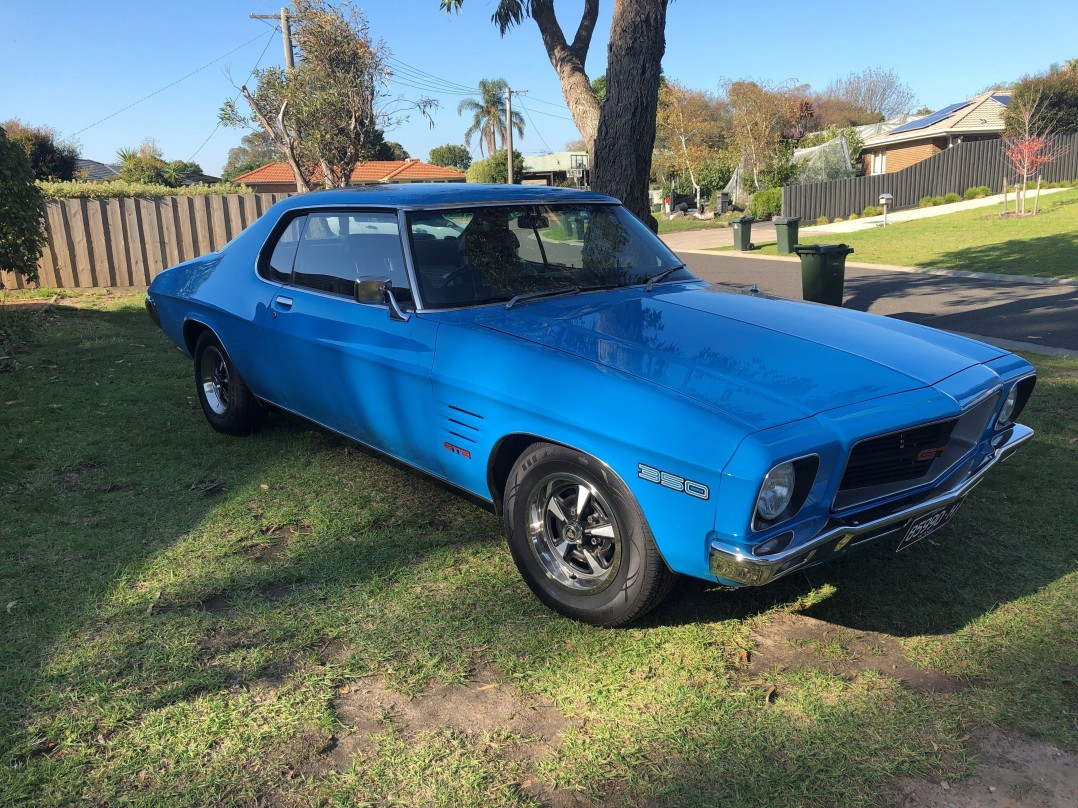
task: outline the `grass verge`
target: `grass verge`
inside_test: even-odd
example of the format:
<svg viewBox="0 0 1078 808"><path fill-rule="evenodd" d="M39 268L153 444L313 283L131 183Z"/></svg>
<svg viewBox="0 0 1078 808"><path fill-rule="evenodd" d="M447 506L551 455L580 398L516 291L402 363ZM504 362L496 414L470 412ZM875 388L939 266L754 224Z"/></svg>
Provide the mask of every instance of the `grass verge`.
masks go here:
<svg viewBox="0 0 1078 808"><path fill-rule="evenodd" d="M1074 279L1078 277L1074 257L1078 252L1078 190L1071 190L1041 198L1040 213L1035 217L1002 219L994 209L974 209L926 219L894 223L889 226L847 233L801 234L800 243L845 243L856 248L850 260L893 265ZM778 254L774 245L759 249L760 254Z"/></svg>
<svg viewBox="0 0 1078 808"><path fill-rule="evenodd" d="M496 518L430 483L292 418L277 417L256 437L231 440L208 429L193 395L190 364L149 322L138 299L97 296L35 312L1 312L16 362L0 373L0 484L3 488L0 548L0 802L37 804L516 805L558 804L745 805L872 805L894 775L957 777L972 767L971 728L988 724L1078 749L1078 563L1072 538L1078 507L1065 482L1078 479L1078 363L1038 359L1041 379L1025 419L1039 430L1037 440L983 483L946 530L899 556L882 547L761 589L728 593L688 580L645 623L609 632L558 619L538 604L514 571ZM947 687L924 688L873 662L894 646L905 668L927 671ZM775 634L776 626L810 617L826 627L810 639ZM800 661L791 667L766 650L782 646Z"/></svg>

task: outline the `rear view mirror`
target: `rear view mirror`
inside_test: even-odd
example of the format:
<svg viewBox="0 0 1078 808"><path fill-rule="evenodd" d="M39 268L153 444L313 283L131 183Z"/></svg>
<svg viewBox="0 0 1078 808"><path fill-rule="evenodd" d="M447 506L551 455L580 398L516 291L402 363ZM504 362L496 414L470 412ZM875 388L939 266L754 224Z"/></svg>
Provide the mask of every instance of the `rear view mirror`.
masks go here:
<svg viewBox="0 0 1078 808"><path fill-rule="evenodd" d="M547 217L541 214L522 214L517 219L517 229L545 229L549 227L549 222Z"/></svg>

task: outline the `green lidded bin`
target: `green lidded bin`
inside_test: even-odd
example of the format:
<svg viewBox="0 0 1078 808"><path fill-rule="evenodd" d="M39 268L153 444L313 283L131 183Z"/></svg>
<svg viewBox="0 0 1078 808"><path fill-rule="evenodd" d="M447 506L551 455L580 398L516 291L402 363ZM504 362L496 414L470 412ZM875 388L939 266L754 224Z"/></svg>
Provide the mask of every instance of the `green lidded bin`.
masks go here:
<svg viewBox="0 0 1078 808"><path fill-rule="evenodd" d="M792 250L797 253L801 261L803 294L803 300L841 307L843 302L844 278L846 255L855 252L853 248L843 244L834 245L822 244L795 245Z"/></svg>
<svg viewBox="0 0 1078 808"><path fill-rule="evenodd" d="M793 248L798 244L798 232L800 217L774 217L772 220L776 230L777 242L777 250L779 254L789 254L793 252Z"/></svg>
<svg viewBox="0 0 1078 808"><path fill-rule="evenodd" d="M733 231L734 249L740 251L748 251L752 250L753 246L751 242L751 226L755 219L753 216L746 215L732 218L731 220Z"/></svg>

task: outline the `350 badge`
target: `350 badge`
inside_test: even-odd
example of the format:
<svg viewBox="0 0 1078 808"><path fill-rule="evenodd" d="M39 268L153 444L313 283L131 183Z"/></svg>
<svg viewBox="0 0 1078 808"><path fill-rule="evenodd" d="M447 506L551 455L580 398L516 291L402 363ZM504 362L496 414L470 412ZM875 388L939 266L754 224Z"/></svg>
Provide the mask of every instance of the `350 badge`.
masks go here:
<svg viewBox="0 0 1078 808"><path fill-rule="evenodd" d="M709 499L709 486L641 463L638 466L638 476L643 479L703 500Z"/></svg>

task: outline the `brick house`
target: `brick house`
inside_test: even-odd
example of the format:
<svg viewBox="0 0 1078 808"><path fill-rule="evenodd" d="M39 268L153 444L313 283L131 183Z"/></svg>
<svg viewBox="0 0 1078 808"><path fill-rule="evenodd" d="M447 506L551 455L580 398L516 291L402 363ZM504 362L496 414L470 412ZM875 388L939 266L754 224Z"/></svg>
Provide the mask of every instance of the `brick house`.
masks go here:
<svg viewBox="0 0 1078 808"><path fill-rule="evenodd" d="M1009 92L994 90L937 111L899 126L886 133L865 138L862 154L865 175L893 173L926 159L958 143L1001 138L1004 127L1004 115L1010 101Z"/></svg>
<svg viewBox="0 0 1078 808"><path fill-rule="evenodd" d="M352 186L391 183L434 182L466 182L466 175L452 169L437 166L414 159L402 161L370 161L358 164L352 171L350 182ZM295 176L286 162L268 164L236 177L234 181L248 186L258 193L294 193L296 189ZM317 184L321 173L311 180Z"/></svg>

